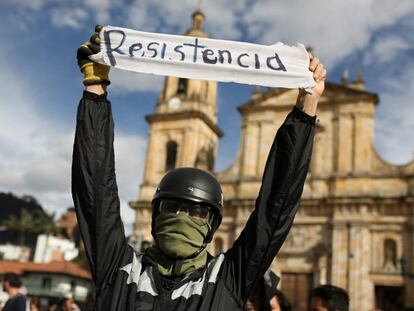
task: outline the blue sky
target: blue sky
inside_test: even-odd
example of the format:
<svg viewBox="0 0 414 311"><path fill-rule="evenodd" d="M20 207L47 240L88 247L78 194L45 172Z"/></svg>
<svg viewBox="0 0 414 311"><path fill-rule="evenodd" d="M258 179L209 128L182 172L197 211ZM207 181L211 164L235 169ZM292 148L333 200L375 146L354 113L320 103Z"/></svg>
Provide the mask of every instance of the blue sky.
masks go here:
<svg viewBox="0 0 414 311"><path fill-rule="evenodd" d="M48 209L60 212L72 204L70 193L70 166L76 107L82 92L81 78L75 57L77 47L89 37L96 23L126 27L145 31L181 34L191 25L191 14L198 6L198 0L165 1L155 0L0 0L0 93L3 97L0 101L0 191L11 191L18 194L32 194ZM339 82L343 69L349 69L352 80L358 67L362 69L368 90L379 94L380 100L376 113L375 145L380 155L388 161L399 164L406 163L413 158L414 102L414 0L322 0L316 1L294 0L289 1L275 0L210 0L202 2L202 9L207 18L205 28L212 38L247 41L262 44L272 44L279 41L289 44L301 43L311 46L329 70L328 81ZM123 217L128 224L132 222L134 212L127 207L127 202L137 198L145 159L147 125L144 116L153 112L157 96L162 87L163 77L118 71L112 71L110 93L116 125L116 162ZM240 119L236 107L249 100L253 87L245 85L219 83L218 93L219 125L226 134L220 142L217 163L217 170L225 169L234 159L239 145Z"/></svg>

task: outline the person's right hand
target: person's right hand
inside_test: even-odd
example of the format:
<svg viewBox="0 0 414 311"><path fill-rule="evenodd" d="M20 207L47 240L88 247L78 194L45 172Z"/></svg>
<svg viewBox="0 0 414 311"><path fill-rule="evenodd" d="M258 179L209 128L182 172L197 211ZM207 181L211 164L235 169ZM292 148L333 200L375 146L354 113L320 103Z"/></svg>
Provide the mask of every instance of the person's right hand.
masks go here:
<svg viewBox="0 0 414 311"><path fill-rule="evenodd" d="M108 85L110 84L109 77L108 78L110 68L109 66L100 64L93 61L89 59L89 56L100 52L100 40L99 33L103 28L100 24L95 27L95 32L90 39L78 48L77 53L77 60L79 67L81 71L84 75L83 84L86 85L90 85L101 84Z"/></svg>

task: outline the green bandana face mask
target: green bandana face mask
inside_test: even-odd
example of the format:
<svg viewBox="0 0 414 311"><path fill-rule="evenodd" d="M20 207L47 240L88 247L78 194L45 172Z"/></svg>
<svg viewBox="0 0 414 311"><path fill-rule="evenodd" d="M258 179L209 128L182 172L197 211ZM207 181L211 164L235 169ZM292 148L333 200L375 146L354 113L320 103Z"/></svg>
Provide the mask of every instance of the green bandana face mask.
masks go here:
<svg viewBox="0 0 414 311"><path fill-rule="evenodd" d="M181 212L177 214L161 214L157 216L155 220L154 233L156 242L161 252L171 258L180 259L184 259L196 253L201 248L207 235L211 228L209 224L194 219L184 213Z"/></svg>

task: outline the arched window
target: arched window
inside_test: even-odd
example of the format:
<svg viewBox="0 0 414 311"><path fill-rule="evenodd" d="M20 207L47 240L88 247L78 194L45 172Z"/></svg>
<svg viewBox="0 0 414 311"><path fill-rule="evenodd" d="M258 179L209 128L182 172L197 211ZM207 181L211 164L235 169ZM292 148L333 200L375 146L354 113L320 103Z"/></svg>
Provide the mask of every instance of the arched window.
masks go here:
<svg viewBox="0 0 414 311"><path fill-rule="evenodd" d="M165 170L168 171L173 169L176 167L177 149L177 143L176 143L173 141L169 141L166 146L166 161Z"/></svg>
<svg viewBox="0 0 414 311"><path fill-rule="evenodd" d="M397 266L397 246L395 240L391 239L386 239L384 242L384 268L387 269L395 269Z"/></svg>
<svg viewBox="0 0 414 311"><path fill-rule="evenodd" d="M178 82L177 93L178 94L182 94L186 93L187 88L188 84L188 79L183 78L179 78Z"/></svg>
<svg viewBox="0 0 414 311"><path fill-rule="evenodd" d="M215 254L217 255L221 253L222 251L223 253L223 242L222 238L217 237L217 238L214 239Z"/></svg>

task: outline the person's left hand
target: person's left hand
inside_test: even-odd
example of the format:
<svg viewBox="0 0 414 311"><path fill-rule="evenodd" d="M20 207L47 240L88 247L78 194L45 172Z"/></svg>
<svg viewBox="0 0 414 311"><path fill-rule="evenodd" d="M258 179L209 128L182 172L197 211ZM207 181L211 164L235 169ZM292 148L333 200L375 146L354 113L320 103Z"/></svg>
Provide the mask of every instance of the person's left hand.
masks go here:
<svg viewBox="0 0 414 311"><path fill-rule="evenodd" d="M327 72L320 60L311 53L309 52L310 61L309 70L313 73L313 77L316 83L316 85L312 90L313 95L316 96L320 97L322 94L324 90L325 86L325 82L327 74Z"/></svg>
<svg viewBox="0 0 414 311"><path fill-rule="evenodd" d="M320 60L311 53L309 53L310 61L309 69L312 73L316 84L311 93L306 92L304 89L300 89L299 92L296 104L297 107L309 115L313 117L316 113L318 102L323 92L325 87L325 83L327 72Z"/></svg>

